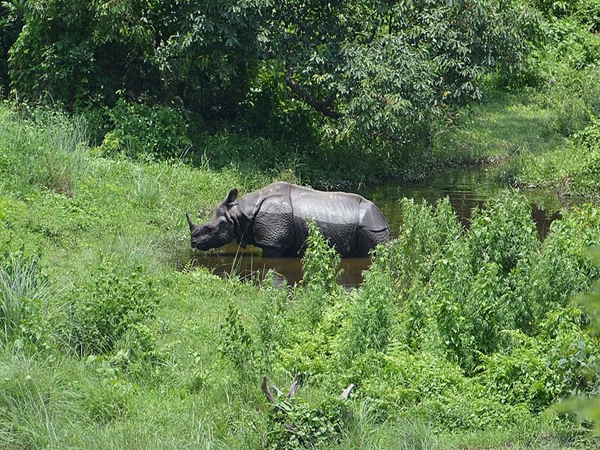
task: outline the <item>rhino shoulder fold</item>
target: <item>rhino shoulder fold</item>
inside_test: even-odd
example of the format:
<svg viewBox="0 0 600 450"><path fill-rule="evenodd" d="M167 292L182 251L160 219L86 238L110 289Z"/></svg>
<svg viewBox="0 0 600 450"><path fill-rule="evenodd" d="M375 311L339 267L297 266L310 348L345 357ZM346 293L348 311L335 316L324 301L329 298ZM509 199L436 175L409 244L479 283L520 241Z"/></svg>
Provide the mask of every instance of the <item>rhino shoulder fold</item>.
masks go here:
<svg viewBox="0 0 600 450"><path fill-rule="evenodd" d="M294 237L294 227L293 208L287 196L283 195L272 195L263 200L255 215L253 222L252 231L255 245L263 247L273 247L283 252L288 249L293 245Z"/></svg>

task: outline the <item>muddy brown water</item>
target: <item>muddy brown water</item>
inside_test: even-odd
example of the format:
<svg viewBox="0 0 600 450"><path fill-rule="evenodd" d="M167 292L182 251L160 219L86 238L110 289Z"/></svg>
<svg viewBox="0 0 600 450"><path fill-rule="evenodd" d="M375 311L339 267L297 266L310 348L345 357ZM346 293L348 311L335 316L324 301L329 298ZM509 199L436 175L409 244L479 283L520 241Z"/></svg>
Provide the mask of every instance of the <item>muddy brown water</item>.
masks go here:
<svg viewBox="0 0 600 450"><path fill-rule="evenodd" d="M398 234L401 224L400 198L408 198L433 204L444 197L448 198L457 216L466 226L474 208L481 208L486 201L498 195L502 190L497 181L497 172L483 169L455 169L437 174L435 179L412 183L394 183L363 189L358 192L375 203L383 212L390 226L393 236ZM299 282L302 278L300 258L263 258L260 249L250 246L242 250L234 243L206 252L188 249L181 254L179 263L181 267L190 266L202 266L223 277L236 276L245 279L262 279L269 270L273 270L276 284L282 285L286 283L292 285ZM532 216L541 239L546 235L552 222L560 216L560 209L568 205L553 192L545 191L524 191L532 205ZM341 267L344 272L338 283L348 288L358 286L362 280L362 274L369 266L369 258L348 258L342 260Z"/></svg>

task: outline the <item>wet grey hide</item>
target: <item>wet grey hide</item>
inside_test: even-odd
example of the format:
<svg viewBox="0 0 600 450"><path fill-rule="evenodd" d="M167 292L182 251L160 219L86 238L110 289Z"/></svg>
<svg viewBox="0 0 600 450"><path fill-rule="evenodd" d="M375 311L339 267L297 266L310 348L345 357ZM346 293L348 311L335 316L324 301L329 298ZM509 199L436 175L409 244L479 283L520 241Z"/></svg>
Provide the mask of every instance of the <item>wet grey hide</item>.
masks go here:
<svg viewBox="0 0 600 450"><path fill-rule="evenodd" d="M314 221L318 226L322 234L336 249L342 257L366 257L371 249L390 240L390 229L381 211L370 201L357 194L338 192L324 192L283 182L276 182L256 191L247 194L238 199L238 190L233 188L217 206L214 216L203 225L195 225L186 213L191 235L191 244L193 248L204 250L220 247L236 239L242 247L252 244L263 249L263 256L268 257L298 256L302 255L308 232L307 221Z"/></svg>

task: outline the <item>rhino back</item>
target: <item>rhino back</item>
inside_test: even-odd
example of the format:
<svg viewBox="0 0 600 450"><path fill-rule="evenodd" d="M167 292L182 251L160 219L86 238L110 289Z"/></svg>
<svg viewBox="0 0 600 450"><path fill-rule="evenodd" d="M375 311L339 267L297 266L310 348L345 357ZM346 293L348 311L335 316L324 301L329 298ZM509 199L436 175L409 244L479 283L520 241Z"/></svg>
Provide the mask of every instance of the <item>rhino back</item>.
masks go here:
<svg viewBox="0 0 600 450"><path fill-rule="evenodd" d="M316 222L323 236L329 240L330 244L335 246L338 252L345 256L352 254L356 251L356 234L359 217L359 206L362 198L354 194L334 192L324 192L301 188L291 190L291 201L293 209L295 234L294 239L294 247L300 249L305 243L308 233L307 220Z"/></svg>
<svg viewBox="0 0 600 450"><path fill-rule="evenodd" d="M308 221L315 221L321 232L342 256L366 256L370 248L389 239L389 231L387 223L378 208L371 202L356 194L340 192L324 192L283 182L276 182L243 197L240 201L239 210L253 225L249 231L248 241L263 248L269 248L287 256L296 256L301 253L308 237Z"/></svg>

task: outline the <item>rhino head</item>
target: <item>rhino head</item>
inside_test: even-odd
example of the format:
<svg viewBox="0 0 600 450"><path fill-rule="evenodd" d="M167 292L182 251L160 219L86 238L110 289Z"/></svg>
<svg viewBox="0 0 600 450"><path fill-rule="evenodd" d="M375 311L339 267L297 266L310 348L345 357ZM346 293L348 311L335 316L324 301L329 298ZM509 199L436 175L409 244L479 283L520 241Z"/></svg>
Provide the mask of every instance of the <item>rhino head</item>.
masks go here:
<svg viewBox="0 0 600 450"><path fill-rule="evenodd" d="M190 230L192 247L201 250L206 250L219 247L231 242L236 236L236 225L230 213L230 209L238 203L236 201L238 193L238 189L232 189L224 199L217 205L215 213L211 219L204 224L200 225L193 224L187 212L186 215Z"/></svg>

